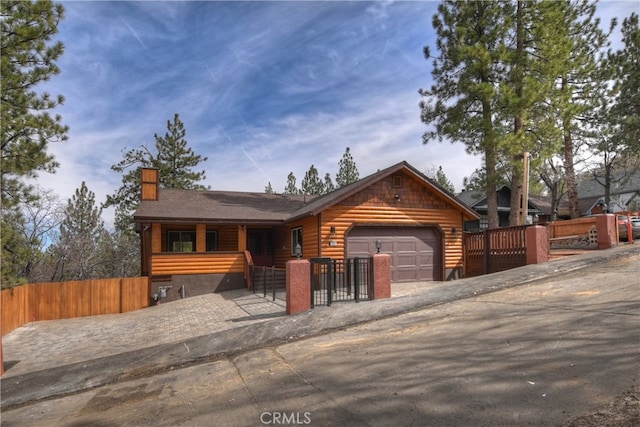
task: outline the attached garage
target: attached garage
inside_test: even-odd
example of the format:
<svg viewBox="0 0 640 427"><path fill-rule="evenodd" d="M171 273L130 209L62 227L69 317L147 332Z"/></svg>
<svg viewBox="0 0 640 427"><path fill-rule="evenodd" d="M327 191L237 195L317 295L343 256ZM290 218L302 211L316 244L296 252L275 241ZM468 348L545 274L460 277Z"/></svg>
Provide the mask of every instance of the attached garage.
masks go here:
<svg viewBox="0 0 640 427"><path fill-rule="evenodd" d="M380 240L381 246L380 253L390 254L391 258L391 268L392 282L426 281L443 280L443 248L440 228L432 226L416 227L392 226L356 226L350 230L346 238L346 245L347 257L366 257L377 252L376 241Z"/></svg>

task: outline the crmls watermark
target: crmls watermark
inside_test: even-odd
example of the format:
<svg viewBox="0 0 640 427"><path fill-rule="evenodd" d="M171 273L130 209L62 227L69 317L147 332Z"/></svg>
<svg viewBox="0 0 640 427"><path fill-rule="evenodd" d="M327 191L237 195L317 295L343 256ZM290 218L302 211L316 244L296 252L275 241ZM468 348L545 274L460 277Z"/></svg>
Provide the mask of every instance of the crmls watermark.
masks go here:
<svg viewBox="0 0 640 427"><path fill-rule="evenodd" d="M269 425L307 425L311 423L311 412L285 412L275 411L273 412L264 412L260 414L260 420L262 424Z"/></svg>

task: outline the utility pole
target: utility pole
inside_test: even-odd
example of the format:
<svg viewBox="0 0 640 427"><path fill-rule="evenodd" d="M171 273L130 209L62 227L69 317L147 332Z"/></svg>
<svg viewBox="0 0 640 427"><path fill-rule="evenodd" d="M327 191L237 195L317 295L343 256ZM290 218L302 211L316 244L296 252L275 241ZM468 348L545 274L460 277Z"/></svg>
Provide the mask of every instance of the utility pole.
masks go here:
<svg viewBox="0 0 640 427"><path fill-rule="evenodd" d="M529 183L529 159L530 153L526 150L523 155L524 166L522 192L522 199L521 222L522 225L526 225L526 221L528 214L528 205Z"/></svg>

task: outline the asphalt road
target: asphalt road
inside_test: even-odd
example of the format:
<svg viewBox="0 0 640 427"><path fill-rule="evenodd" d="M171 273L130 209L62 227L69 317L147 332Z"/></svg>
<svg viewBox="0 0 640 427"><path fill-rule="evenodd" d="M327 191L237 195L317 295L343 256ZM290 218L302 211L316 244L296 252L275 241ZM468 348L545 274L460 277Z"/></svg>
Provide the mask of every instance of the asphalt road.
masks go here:
<svg viewBox="0 0 640 427"><path fill-rule="evenodd" d="M99 426L212 426L308 425L315 426L492 426L503 425L530 426L557 426L595 410L640 381L640 256L637 251L631 256L616 259L547 280L423 309L314 336L226 355L209 362L173 369L147 377L105 385L73 395L3 410L2 425L11 426Z"/></svg>

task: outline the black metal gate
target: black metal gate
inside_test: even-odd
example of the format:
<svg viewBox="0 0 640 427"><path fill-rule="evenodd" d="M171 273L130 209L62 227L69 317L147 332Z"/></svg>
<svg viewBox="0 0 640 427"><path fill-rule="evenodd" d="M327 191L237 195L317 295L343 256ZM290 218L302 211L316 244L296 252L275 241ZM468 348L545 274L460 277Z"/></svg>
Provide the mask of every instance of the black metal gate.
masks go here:
<svg viewBox="0 0 640 427"><path fill-rule="evenodd" d="M311 258L311 307L318 305L325 305L330 306L332 302L356 300L354 301L373 299L373 257L365 258L336 259L326 258Z"/></svg>

